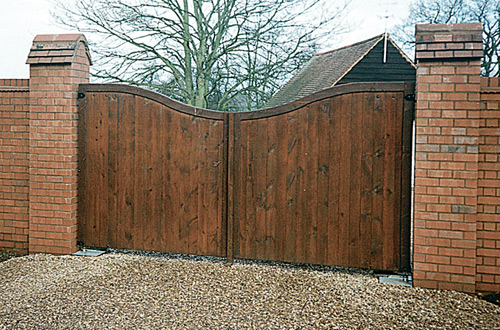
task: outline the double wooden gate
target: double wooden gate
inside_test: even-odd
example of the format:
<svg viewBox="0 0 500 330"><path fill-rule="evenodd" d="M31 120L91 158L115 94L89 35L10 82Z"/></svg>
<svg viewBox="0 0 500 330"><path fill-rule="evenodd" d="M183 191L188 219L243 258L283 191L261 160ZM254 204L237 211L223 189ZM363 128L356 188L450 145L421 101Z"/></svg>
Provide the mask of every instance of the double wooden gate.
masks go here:
<svg viewBox="0 0 500 330"><path fill-rule="evenodd" d="M405 100L405 95L412 93L413 85L401 83L366 83L338 86L281 107L251 112L227 113L199 109L184 105L152 92L132 87L115 85L81 85L80 91L78 235L85 246L161 251L179 253L268 260L394 270L407 270L409 266L411 133L413 102Z"/></svg>

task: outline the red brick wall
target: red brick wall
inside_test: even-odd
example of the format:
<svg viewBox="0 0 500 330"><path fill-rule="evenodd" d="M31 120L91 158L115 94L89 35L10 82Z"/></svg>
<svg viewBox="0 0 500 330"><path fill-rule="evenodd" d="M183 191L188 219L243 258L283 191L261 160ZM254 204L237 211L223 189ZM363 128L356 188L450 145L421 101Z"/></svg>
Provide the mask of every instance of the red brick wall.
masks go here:
<svg viewBox="0 0 500 330"><path fill-rule="evenodd" d="M417 83L415 194L414 233L415 237L414 254L414 284L421 287L451 289L468 292L500 292L500 174L500 90L498 78L480 78L480 62L482 55L482 26L478 24L457 24L453 25L418 25L416 37L417 45L416 57L418 66Z"/></svg>
<svg viewBox="0 0 500 330"><path fill-rule="evenodd" d="M34 46L29 54L28 63L30 63L30 99L29 136L30 169L29 178L29 247L30 253L35 252L62 254L69 254L77 251L77 159L78 153L77 144L78 140L77 131L78 124L77 101L77 91L79 83L88 83L89 75L89 58L87 54L86 41L82 35L38 35L34 41ZM74 53L72 57L65 55Z"/></svg>
<svg viewBox="0 0 500 330"><path fill-rule="evenodd" d="M45 253L68 254L76 251L77 223L77 140L78 115L77 110L77 90L80 83L88 83L90 59L85 38L81 33L67 35L38 35L34 41L26 62L30 65L30 80L22 79L0 79L0 249L9 249L21 253Z"/></svg>
<svg viewBox="0 0 500 330"><path fill-rule="evenodd" d="M28 123L29 99L29 79L0 79L0 249L8 249L25 255L28 251Z"/></svg>
<svg viewBox="0 0 500 330"><path fill-rule="evenodd" d="M414 222L414 285L422 287L444 289L451 289L467 292L475 292L476 270L476 240L479 121L480 111L480 62L482 54L482 26L478 24L457 24L455 25L417 25L416 39L417 45L416 58L418 67L417 73L416 138Z"/></svg>
<svg viewBox="0 0 500 330"><path fill-rule="evenodd" d="M481 78L482 89L481 98L481 116L479 133L480 137L479 143L478 200L477 231L477 279L476 290L484 292L500 292L500 156L500 95L499 78Z"/></svg>

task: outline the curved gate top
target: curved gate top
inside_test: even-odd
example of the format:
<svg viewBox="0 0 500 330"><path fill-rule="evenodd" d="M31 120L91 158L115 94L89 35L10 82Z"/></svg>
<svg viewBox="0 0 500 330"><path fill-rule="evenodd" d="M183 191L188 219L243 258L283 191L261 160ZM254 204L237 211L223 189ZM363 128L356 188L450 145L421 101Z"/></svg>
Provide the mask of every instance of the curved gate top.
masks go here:
<svg viewBox="0 0 500 330"><path fill-rule="evenodd" d="M78 236L86 246L119 248L217 256L280 261L406 271L409 267L411 135L413 102L405 100L405 95L413 93L413 85L402 83L358 83L338 86L279 107L250 112L228 113L200 109L182 104L150 91L119 85L81 85L82 97L79 108L79 183Z"/></svg>

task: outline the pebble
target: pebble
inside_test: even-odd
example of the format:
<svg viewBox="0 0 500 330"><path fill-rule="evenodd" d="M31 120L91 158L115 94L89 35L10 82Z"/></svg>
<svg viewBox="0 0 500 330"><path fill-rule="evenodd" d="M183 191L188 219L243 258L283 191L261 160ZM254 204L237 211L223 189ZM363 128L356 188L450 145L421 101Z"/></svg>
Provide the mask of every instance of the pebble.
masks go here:
<svg viewBox="0 0 500 330"><path fill-rule="evenodd" d="M256 262L238 260L230 267L220 258L184 257L150 253L123 253L115 251L98 257L35 255L13 258L0 264L0 329L401 329L500 329L500 307L464 293L379 284L374 276L368 272L331 267L302 266L278 263Z"/></svg>

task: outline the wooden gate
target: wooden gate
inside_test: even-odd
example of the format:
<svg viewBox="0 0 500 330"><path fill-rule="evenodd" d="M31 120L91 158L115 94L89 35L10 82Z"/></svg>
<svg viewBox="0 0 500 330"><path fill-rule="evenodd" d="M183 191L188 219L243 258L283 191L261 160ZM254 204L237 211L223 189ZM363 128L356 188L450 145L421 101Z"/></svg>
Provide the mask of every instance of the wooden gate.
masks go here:
<svg viewBox="0 0 500 330"><path fill-rule="evenodd" d="M80 157L78 237L86 246L119 248L219 256L280 261L332 265L401 271L409 269L411 132L413 102L403 98L413 92L413 85L401 83L362 83L335 87L284 106L252 112L227 113L198 109L178 103L158 94L137 88L114 85L81 85L79 137Z"/></svg>

